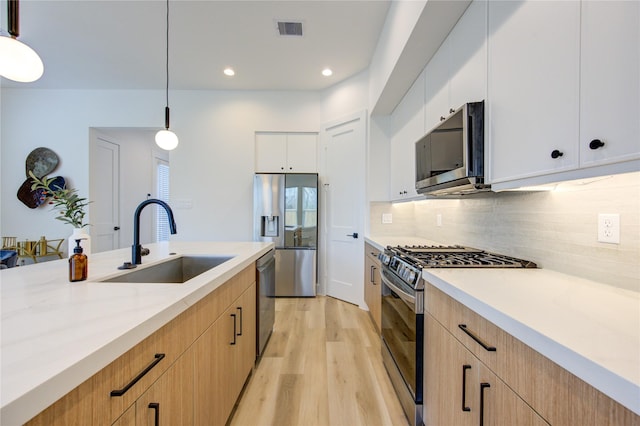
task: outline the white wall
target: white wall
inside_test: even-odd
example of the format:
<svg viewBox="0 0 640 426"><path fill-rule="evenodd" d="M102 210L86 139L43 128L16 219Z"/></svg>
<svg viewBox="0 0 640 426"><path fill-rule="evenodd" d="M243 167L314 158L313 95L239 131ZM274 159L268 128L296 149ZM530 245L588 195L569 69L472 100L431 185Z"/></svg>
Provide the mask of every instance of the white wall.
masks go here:
<svg viewBox="0 0 640 426"><path fill-rule="evenodd" d="M174 209L179 233L172 238L182 240L247 240L252 238L252 177L254 164L254 131L318 131L320 127L321 96L319 92L175 91L171 93L172 128L180 137L180 146L170 153L172 204L177 200L191 200L192 209ZM33 149L40 146L52 148L62 160L54 174L65 176L82 197L88 195L89 129L93 127L161 127L164 121L163 91L114 91L8 89L2 88L2 128L1 132L2 182L0 232L5 236L16 236L20 239L35 239L45 234L48 238L65 237L71 233L70 227L58 221L45 209L30 210L16 198L17 189L26 178L24 160Z"/></svg>

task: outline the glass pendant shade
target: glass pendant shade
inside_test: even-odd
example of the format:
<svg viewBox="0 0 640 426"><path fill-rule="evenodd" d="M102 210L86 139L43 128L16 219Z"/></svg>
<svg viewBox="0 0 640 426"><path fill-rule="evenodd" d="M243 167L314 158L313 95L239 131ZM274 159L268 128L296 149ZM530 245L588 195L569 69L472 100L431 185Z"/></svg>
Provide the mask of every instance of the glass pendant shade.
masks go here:
<svg viewBox="0 0 640 426"><path fill-rule="evenodd" d="M0 36L0 75L5 78L18 82L32 82L38 80L43 74L44 68L42 60L34 50L25 44L11 37L5 36Z"/></svg>
<svg viewBox="0 0 640 426"><path fill-rule="evenodd" d="M19 0L7 0L7 18L8 35L0 35L0 76L18 82L32 82L37 80L43 75L44 67L42 60L39 56L32 48L17 40L19 33Z"/></svg>
<svg viewBox="0 0 640 426"><path fill-rule="evenodd" d="M161 130L156 133L155 140L157 145L161 148L165 150L172 150L176 148L179 142L177 135L169 129L164 129L166 130Z"/></svg>

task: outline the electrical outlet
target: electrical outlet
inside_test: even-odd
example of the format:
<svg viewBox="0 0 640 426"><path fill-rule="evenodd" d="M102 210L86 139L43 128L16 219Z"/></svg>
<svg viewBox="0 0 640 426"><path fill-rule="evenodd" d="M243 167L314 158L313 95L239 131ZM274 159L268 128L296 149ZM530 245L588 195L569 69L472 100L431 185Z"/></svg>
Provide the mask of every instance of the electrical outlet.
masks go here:
<svg viewBox="0 0 640 426"><path fill-rule="evenodd" d="M439 212L436 216L436 225L437 227L441 227L442 225L442 216Z"/></svg>
<svg viewBox="0 0 640 426"><path fill-rule="evenodd" d="M598 214L598 241L603 243L620 244L620 214Z"/></svg>
<svg viewBox="0 0 640 426"><path fill-rule="evenodd" d="M391 224L392 222L392 214L390 213L383 213L382 216L382 223L385 224Z"/></svg>

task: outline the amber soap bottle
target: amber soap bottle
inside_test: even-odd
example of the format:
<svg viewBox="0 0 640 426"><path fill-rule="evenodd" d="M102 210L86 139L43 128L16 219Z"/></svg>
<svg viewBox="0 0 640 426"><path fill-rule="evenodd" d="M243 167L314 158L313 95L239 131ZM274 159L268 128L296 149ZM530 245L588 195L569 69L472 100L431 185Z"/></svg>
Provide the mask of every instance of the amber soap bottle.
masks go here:
<svg viewBox="0 0 640 426"><path fill-rule="evenodd" d="M69 281L72 282L83 281L87 279L88 269L88 260L87 255L83 254L83 250L80 244L81 239L76 239L77 246L73 249L74 253L69 259Z"/></svg>

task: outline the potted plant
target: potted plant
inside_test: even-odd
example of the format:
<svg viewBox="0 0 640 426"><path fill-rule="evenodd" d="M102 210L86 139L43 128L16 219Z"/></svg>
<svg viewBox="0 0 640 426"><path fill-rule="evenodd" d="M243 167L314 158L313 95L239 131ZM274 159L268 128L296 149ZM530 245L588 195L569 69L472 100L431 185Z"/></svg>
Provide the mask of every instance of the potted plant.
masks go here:
<svg viewBox="0 0 640 426"><path fill-rule="evenodd" d="M55 178L49 178L45 177L39 178L34 175L32 171L29 171L29 175L32 181L31 191L41 190L41 200L49 199L48 204L53 205L53 210L59 212L55 218L74 227L73 233L69 238L69 253L72 253L73 247L75 247L75 240L80 239L84 240L82 246L85 253L90 253L89 235L82 229L90 224L85 221L85 208L90 202L85 198L78 196L76 189L71 188L67 188L65 183L61 186L55 183Z"/></svg>

